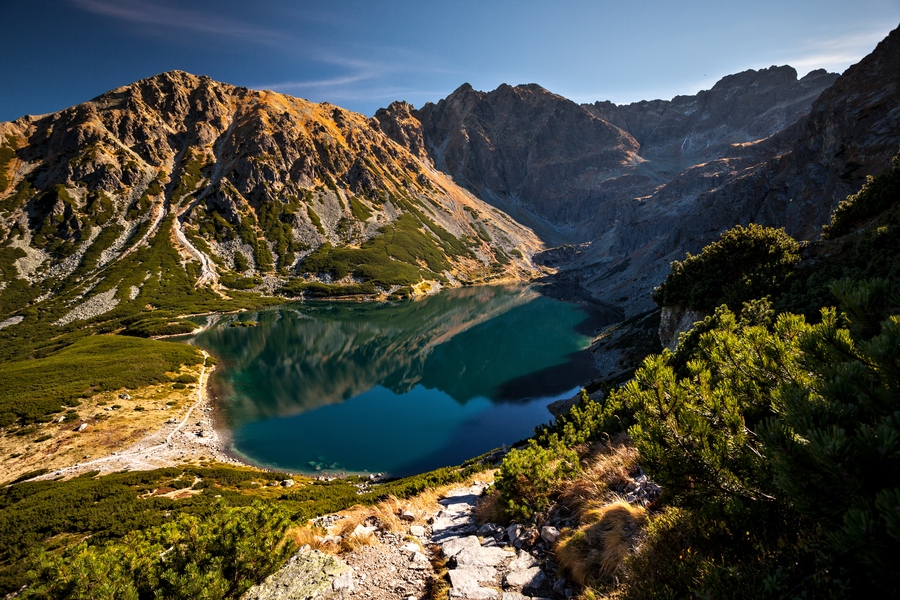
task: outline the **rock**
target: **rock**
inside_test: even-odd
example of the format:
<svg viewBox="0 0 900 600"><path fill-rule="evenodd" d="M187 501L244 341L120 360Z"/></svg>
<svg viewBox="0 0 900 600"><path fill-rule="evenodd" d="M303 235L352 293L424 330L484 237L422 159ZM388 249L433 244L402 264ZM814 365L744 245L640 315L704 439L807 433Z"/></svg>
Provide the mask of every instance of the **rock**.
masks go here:
<svg viewBox="0 0 900 600"><path fill-rule="evenodd" d="M567 582L565 578L559 577L554 583L552 588L554 593L559 594L557 595L565 596L565 590Z"/></svg>
<svg viewBox="0 0 900 600"><path fill-rule="evenodd" d="M663 346L673 351L679 342L679 334L690 330L695 322L703 320L707 315L705 312L690 310L683 307L663 307L661 312L660 321L658 332L659 338Z"/></svg>
<svg viewBox="0 0 900 600"><path fill-rule="evenodd" d="M77 432L82 432L87 429L88 425L87 423L82 423L78 426L73 430Z"/></svg>
<svg viewBox="0 0 900 600"><path fill-rule="evenodd" d="M455 559L457 567L475 567L496 566L504 560L513 556L512 553L501 548L491 547L468 547L464 548L455 555Z"/></svg>
<svg viewBox="0 0 900 600"><path fill-rule="evenodd" d="M422 526L413 525L409 527L409 534L418 538L423 538L426 534L426 527Z"/></svg>
<svg viewBox="0 0 900 600"><path fill-rule="evenodd" d="M280 486L285 487L291 487L296 483L291 479L287 479L282 481L281 482Z"/></svg>
<svg viewBox="0 0 900 600"><path fill-rule="evenodd" d="M404 511L400 516L400 519L404 521L413 522L416 518L414 514L408 511Z"/></svg>
<svg viewBox="0 0 900 600"><path fill-rule="evenodd" d="M470 568L451 569L448 574L451 584L450 596L454 598L464 598L474 600L491 600L500 596L497 590L480 586L480 582L492 582L496 576L496 569L490 568Z"/></svg>
<svg viewBox="0 0 900 600"><path fill-rule="evenodd" d="M119 399L128 400L132 399L130 398L132 397L128 394L126 393L120 393L118 396Z"/></svg>
<svg viewBox="0 0 900 600"><path fill-rule="evenodd" d="M506 529L506 534L511 544L515 544L520 534L523 530L522 526L518 524L513 524Z"/></svg>
<svg viewBox="0 0 900 600"><path fill-rule="evenodd" d="M526 547L530 547L534 545L540 537L538 530L534 527L531 526L519 532L516 540L513 545L518 548Z"/></svg>
<svg viewBox="0 0 900 600"><path fill-rule="evenodd" d="M504 579L504 584L509 587L524 588L538 588L546 581L546 577L540 567L532 567L532 568L516 571L509 572Z"/></svg>
<svg viewBox="0 0 900 600"><path fill-rule="evenodd" d="M374 534L377 530L377 527L372 526L368 527L361 524L355 527L351 535L356 536L366 536Z"/></svg>
<svg viewBox="0 0 900 600"><path fill-rule="evenodd" d="M510 571L516 571L528 569L538 565L539 561L532 555L528 552L523 550L518 550L516 558L507 566Z"/></svg>
<svg viewBox="0 0 900 600"><path fill-rule="evenodd" d="M480 548L481 546L480 542L476 536L467 536L465 537L455 538L441 544L442 552L445 558L450 558L456 555L464 549L469 548Z"/></svg>
<svg viewBox="0 0 900 600"><path fill-rule="evenodd" d="M491 536L495 536L503 534L506 531L501 526L491 523L485 523L477 530L477 534L484 537Z"/></svg>
<svg viewBox="0 0 900 600"><path fill-rule="evenodd" d="M431 563L427 556L420 552L416 551L411 554L410 563L409 568L414 569L421 570L428 569L431 565Z"/></svg>
<svg viewBox="0 0 900 600"><path fill-rule="evenodd" d="M352 577L353 570L342 561L334 557L305 546L278 571L259 584L251 588L242 596L240 600L310 600L314 598L324 600L333 600L350 598L354 588Z"/></svg>
<svg viewBox="0 0 900 600"><path fill-rule="evenodd" d="M560 536L560 531L556 527L550 526L543 526L541 529L541 538L550 544L555 544Z"/></svg>

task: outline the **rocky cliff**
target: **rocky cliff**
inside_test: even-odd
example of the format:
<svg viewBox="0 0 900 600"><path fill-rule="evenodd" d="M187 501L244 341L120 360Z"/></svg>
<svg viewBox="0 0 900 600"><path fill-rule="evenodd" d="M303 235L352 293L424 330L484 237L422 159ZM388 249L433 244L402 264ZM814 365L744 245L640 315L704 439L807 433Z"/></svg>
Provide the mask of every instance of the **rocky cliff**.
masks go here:
<svg viewBox="0 0 900 600"><path fill-rule="evenodd" d="M900 29L896 29L858 64L852 66L812 103L808 115L764 140L735 145L736 156L702 163L685 170L648 197L618 204L607 222L607 229L600 232L577 258L566 265L568 279L587 288L601 298L637 310L651 306L646 292L665 278L670 261L699 250L725 230L737 224L755 223L783 228L801 240L815 237L839 201L859 189L867 176L886 172L900 145Z"/></svg>
<svg viewBox="0 0 900 600"><path fill-rule="evenodd" d="M644 198L691 166L726 157L739 157L751 152L741 145L765 138L789 125L808 111L811 103L838 76L816 70L800 80L792 67L774 67L726 77L711 89L696 95L617 106L606 101L582 106L533 84L514 87L503 85L491 92L478 92L466 83L438 104L427 104L417 111L405 103L395 103L374 115L385 133L452 176L456 181L521 220L534 219L548 226L538 230L549 240L588 240L608 226L609 205L623 198Z"/></svg>
<svg viewBox="0 0 900 600"><path fill-rule="evenodd" d="M839 200L859 188L867 175L885 171L900 142L898 84L900 73L900 34L895 30L868 56L840 77L818 69L798 80L796 70L786 66L747 71L727 77L696 95L617 106L606 101L580 106L535 85L503 86L488 94L464 85L438 104L427 104L418 110L397 103L375 115L381 129L454 177L456 181L533 228L549 242L576 244L571 252L558 252L541 260L562 269L560 278L634 314L652 307L648 292L664 278L670 262L699 249L728 227L751 222L786 227L791 234L806 239L815 236Z"/></svg>
<svg viewBox="0 0 900 600"><path fill-rule="evenodd" d="M528 259L542 243L528 230L464 190L377 129L365 117L328 104L317 104L270 92L249 90L180 72L168 72L109 92L93 100L57 113L0 124L0 253L3 257L4 281L0 293L3 316L60 288L81 284L86 291L105 278L107 267L157 241L178 251L182 268L201 286L248 288L261 285L271 291L291 281L293 293L331 293L335 284L353 285L364 292L413 294L430 287L499 278L527 278L535 273ZM117 281L101 287L116 289L116 298L135 300L141 286L133 282L127 289ZM26 283L35 293L19 294ZM321 284L315 288L303 288L303 283ZM147 279L159 275L150 268Z"/></svg>

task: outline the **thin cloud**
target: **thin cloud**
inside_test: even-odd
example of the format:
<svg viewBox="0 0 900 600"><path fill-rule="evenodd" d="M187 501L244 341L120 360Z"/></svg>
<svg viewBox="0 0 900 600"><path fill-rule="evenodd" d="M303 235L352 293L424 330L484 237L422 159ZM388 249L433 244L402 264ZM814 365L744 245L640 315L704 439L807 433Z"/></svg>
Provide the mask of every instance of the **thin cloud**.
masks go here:
<svg viewBox="0 0 900 600"><path fill-rule="evenodd" d="M269 44L278 41L287 41L282 33L269 29L259 27L237 20L214 16L197 11L175 8L152 2L129 0L115 2L111 0L71 0L76 7L91 13L137 24L161 26L192 31L199 33L237 38Z"/></svg>
<svg viewBox="0 0 900 600"><path fill-rule="evenodd" d="M818 68L824 68L830 71L841 72L864 57L887 35L886 31L876 31L850 34L826 40L807 41L803 46L780 52L781 59L780 64L788 64L796 68L801 75Z"/></svg>

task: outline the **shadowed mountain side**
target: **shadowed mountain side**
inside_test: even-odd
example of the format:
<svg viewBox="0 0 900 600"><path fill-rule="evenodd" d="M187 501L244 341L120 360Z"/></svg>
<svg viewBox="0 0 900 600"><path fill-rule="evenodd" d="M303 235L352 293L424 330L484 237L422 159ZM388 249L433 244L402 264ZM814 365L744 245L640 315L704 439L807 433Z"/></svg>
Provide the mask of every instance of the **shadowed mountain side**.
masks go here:
<svg viewBox="0 0 900 600"><path fill-rule="evenodd" d="M584 287L600 299L625 308L629 315L653 307L647 292L664 279L671 261L684 258L686 252L696 253L719 234L737 224L755 223L784 228L798 239L814 239L840 200L859 189L868 175L886 172L900 144L900 29L895 29L871 54L851 67L813 103L809 115L780 133L758 143L742 146L743 157L738 160L724 159L692 167L648 198L621 202L602 219L611 224L565 268L562 278ZM777 156L767 160L758 160L774 148Z"/></svg>

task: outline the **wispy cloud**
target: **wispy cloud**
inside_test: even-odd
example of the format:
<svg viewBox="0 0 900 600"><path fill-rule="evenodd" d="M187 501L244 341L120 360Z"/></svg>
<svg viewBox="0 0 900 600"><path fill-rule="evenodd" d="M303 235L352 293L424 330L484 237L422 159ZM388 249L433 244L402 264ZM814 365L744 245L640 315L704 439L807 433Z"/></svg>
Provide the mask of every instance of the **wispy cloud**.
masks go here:
<svg viewBox="0 0 900 600"><path fill-rule="evenodd" d="M809 40L793 48L782 50L778 55L780 64L788 64L796 68L801 75L811 70L822 68L832 71L841 72L867 55L887 34L887 29L873 27L870 31L863 33L853 33L829 39Z"/></svg>
<svg viewBox="0 0 900 600"><path fill-rule="evenodd" d="M189 30L198 33L236 38L268 44L285 41L289 41L283 33L234 19L226 18L203 12L173 7L151 1L133 0L116 1L110 0L71 0L73 5L83 10L99 15L138 24L160 26L175 29Z"/></svg>
<svg viewBox="0 0 900 600"><path fill-rule="evenodd" d="M422 66L423 60L408 60L406 50L381 47L356 48L360 54L365 52L367 56L385 58L363 59L319 48L309 53L306 58L312 61L329 66L340 73L331 77L287 80L262 84L251 87L333 102L343 102L363 100L388 100L407 99L437 93L431 90L421 89L396 83L398 80L421 79L428 76L446 72L442 68L432 65Z"/></svg>

